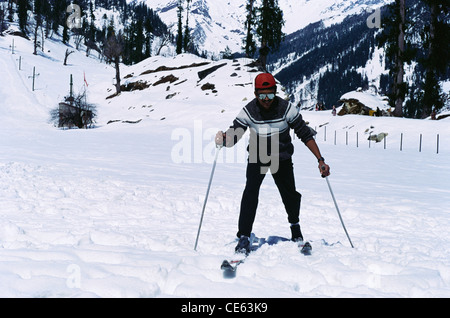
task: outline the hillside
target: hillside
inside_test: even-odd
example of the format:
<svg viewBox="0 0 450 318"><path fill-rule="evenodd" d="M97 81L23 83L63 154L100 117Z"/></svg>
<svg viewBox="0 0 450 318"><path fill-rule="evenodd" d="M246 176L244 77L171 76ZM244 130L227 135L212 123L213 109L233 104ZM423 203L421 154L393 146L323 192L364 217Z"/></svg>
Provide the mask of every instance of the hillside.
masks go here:
<svg viewBox="0 0 450 318"><path fill-rule="evenodd" d="M292 101L306 110L314 108L318 103L329 109L338 103L340 96L349 91L372 88L385 95L389 93L390 76L384 47L378 49L376 38L380 30L367 24L375 9L380 9L383 17L387 11L386 5L391 0L356 0L352 1L318 0L314 1L304 0L294 2L279 0L279 5L284 14L286 38L277 52L271 52L268 57L268 69L276 75ZM124 42L123 64L133 65L151 56L159 55L174 56L178 21L178 1L99 0L95 1L81 0L83 28L71 35L74 39L90 46L84 49L91 54L104 46L107 35L118 32ZM232 0L224 3L207 0L184 1L182 22L188 25L192 42L188 51L217 60L221 58L224 51L242 57L242 41L244 37L245 4L238 0ZM411 65L406 66L405 80L410 87L405 103L405 116L421 118L431 112L422 110L420 99L423 92L425 71L420 59L428 55L421 39L431 13L421 0L413 0L408 6L408 17L411 21L411 27L408 31L414 47L418 52ZM45 26L41 35L51 36L55 33L64 34L61 26L66 24L61 14L50 14L48 8L44 13ZM438 80L445 100L444 111L450 109L447 98L450 85L449 74L442 74ZM30 26L34 25L35 14L29 11L28 18ZM62 12L62 8L55 5L52 9ZM16 11L15 21L20 21ZM14 9L18 10L18 6L13 5Z"/></svg>
<svg viewBox="0 0 450 318"><path fill-rule="evenodd" d="M303 232L313 247L313 254L305 258L291 242L263 246L243 263L235 280L223 279L219 264L233 253L240 199L245 181L246 140L220 154L207 206L197 252L193 249L215 150L212 139L217 129L225 129L252 95L252 82L257 73L246 67L246 60L210 62L191 55L172 57L152 57L132 66L121 66L123 85L143 81L149 88L125 92L113 98L114 68L78 51L70 55L68 67L62 63L66 47L57 39L47 41L45 54L33 55L32 41L7 35L0 38L0 194L2 204L0 210L0 297L86 297L215 298L396 297L450 297L450 242L448 237L450 196L448 185L450 168L443 163L450 154L450 130L447 119L439 121L357 116L333 117L330 112L303 112L303 117L318 131L317 140L331 169L330 181L355 249L350 248L340 224L325 181L320 177L316 161L299 140L295 140L294 161L297 185L303 196L301 218ZM88 100L97 105L98 115L96 128L63 130L48 122L49 113L68 92L70 74L74 75L74 91L83 91L86 78ZM263 185L254 230L259 237L288 236L289 230L281 200L272 180L268 175ZM368 133L389 132L385 150L382 143L367 142ZM223 64L219 69L200 80L199 72ZM38 75L32 92L30 76L34 66ZM441 136L439 155L436 151L436 134ZM418 152L419 134L423 135L423 148ZM214 84L214 89L202 90L202 85ZM163 78L177 80L156 85ZM14 38L15 54L11 54L10 46ZM398 149L402 137L403 150ZM360 138L356 147L356 132ZM169 311L181 310L172 306Z"/></svg>
<svg viewBox="0 0 450 318"><path fill-rule="evenodd" d="M356 90L360 87L364 89L373 88L385 96L389 91L388 84L390 80L389 69L390 67L386 58L385 47L379 47L376 38L381 30L377 28L369 28L367 21L372 12L369 4L368 10L353 11L348 14L339 17L342 19L333 24L329 23L326 19L318 20L294 32L287 35L278 52L269 55L269 70L274 73L290 94L292 102L299 103L306 109L311 109L318 103L322 103L329 109L338 102L339 98L348 91ZM410 92L423 91L424 71L419 60L428 54L421 38L429 19L429 10L421 1L415 0L408 3L408 17L410 24L407 37L411 42L411 46L417 51L412 63L405 64L405 73L404 80L408 84ZM448 72L439 78L442 93L449 95L450 80ZM415 112L405 105L405 117L414 117ZM380 10L381 17L387 16L387 7L383 6ZM412 100L410 108L417 107L417 100ZM406 98L406 104L413 98L409 94ZM450 105L447 100L444 110L450 109Z"/></svg>

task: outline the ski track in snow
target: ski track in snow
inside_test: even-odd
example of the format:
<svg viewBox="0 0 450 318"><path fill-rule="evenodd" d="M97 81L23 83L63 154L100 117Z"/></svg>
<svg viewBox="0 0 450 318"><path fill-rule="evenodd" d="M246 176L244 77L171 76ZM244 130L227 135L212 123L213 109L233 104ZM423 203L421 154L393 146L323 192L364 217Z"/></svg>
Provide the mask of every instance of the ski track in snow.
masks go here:
<svg viewBox="0 0 450 318"><path fill-rule="evenodd" d="M233 280L223 279L220 267L222 260L231 256L234 249L240 200L245 180L245 163L227 163L223 153L217 166L206 210L197 252L193 250L212 163L174 163L170 155L176 141L170 139L175 128L155 118L136 126L102 126L92 130L62 131L40 122L49 107L34 105L51 99L42 88L33 94L23 81L23 74L14 69L15 60L0 49L0 65L4 66L0 88L2 123L0 127L0 297L427 297L450 297L449 187L450 168L444 164L450 149L443 137L442 152L438 155L431 150L418 153L415 144L400 151L390 144L385 151L380 144L349 146L323 141L320 128L317 140L332 172L329 178L345 223L355 247L351 248L343 231L325 181L319 175L316 161L299 141L295 140L294 166L298 189L302 194L301 222L303 233L313 246L313 255L306 257L300 254L294 243L283 242L273 246L264 245L247 259ZM267 175L261 190L254 231L258 237L279 236L289 237L290 232L281 200L271 177ZM356 117L333 118L326 113L304 113L312 127L328 122L330 131L355 124L365 128L374 122ZM385 126L394 132L411 129L411 122L378 119L374 126ZM113 71L93 63L99 79L107 78ZM233 109L225 114L232 119L243 105L241 96ZM184 99L179 105L180 111L188 107L202 107L195 102ZM230 122L208 115L212 126L219 124L226 127ZM434 138L435 128L422 121L416 121ZM23 96L20 110L14 111L15 96ZM114 113L109 104L99 110L107 114ZM7 47L9 41L0 39L0 48ZM102 84L98 84L95 95L101 96ZM388 139L395 142L399 139L393 132ZM187 118L184 123L191 128L193 119ZM450 131L440 125L441 136ZM91 64L80 57L87 69ZM60 84L61 92L67 89L65 84Z"/></svg>

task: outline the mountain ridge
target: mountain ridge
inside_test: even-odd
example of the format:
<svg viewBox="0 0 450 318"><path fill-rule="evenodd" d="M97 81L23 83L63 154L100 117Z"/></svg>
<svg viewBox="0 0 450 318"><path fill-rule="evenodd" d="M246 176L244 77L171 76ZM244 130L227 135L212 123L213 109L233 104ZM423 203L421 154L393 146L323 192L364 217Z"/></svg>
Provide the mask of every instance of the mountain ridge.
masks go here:
<svg viewBox="0 0 450 318"><path fill-rule="evenodd" d="M194 42L200 43L199 52L206 50L217 55L228 46L233 52L241 52L243 44L245 19L246 19L245 4L240 0L230 0L222 2L207 0L193 0L190 4L189 26L192 30ZM347 16L358 13L371 11L393 1L387 0L355 0L349 1L325 0L301 0L294 2L286 0L278 0L279 6L283 11L285 22L284 33L289 34L302 29L312 23L323 21L326 26L342 22ZM177 0L166 1L160 0L147 0L146 4L156 12L166 24L171 25L175 35L178 18L177 13ZM183 25L186 18L186 9L183 13Z"/></svg>

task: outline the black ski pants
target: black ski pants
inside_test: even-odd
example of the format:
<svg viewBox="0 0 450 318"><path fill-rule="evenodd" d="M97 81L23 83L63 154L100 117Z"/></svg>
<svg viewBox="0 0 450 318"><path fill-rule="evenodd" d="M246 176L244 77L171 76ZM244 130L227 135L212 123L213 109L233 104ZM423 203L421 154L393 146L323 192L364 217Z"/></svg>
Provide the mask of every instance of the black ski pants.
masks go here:
<svg viewBox="0 0 450 318"><path fill-rule="evenodd" d="M246 173L246 186L242 196L240 213L238 226L239 230L237 234L238 238L242 235L250 236L255 218L258 202L260 188L266 174L262 171L261 167L270 167L260 163L252 163L248 162ZM274 173L271 173L282 199L288 218L289 223L298 223L299 219L301 198L301 194L296 191L292 159L279 162L278 170Z"/></svg>

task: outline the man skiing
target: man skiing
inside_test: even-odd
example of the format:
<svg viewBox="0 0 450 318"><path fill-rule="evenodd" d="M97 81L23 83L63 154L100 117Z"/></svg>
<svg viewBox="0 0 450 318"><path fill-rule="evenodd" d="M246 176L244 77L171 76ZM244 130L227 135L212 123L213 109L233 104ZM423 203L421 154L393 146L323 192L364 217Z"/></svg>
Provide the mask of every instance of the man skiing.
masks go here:
<svg viewBox="0 0 450 318"><path fill-rule="evenodd" d="M298 137L304 143L318 160L320 173L324 177L330 175L330 167L326 164L314 139L316 132L307 125L299 112L298 108L276 95L277 87L274 77L269 73L261 73L255 79L255 98L243 108L234 121L231 127L225 132L219 131L215 138L216 144L220 146L232 147L237 143L248 128L250 128L250 136L248 149L249 155L246 173L246 185L242 196L237 234L239 241L235 248L236 252L248 254L250 250L250 237L257 210L259 191L266 173L270 170L281 196L289 221L293 241L303 241L299 221L301 194L296 190L292 159L294 148L289 132L292 128Z"/></svg>

